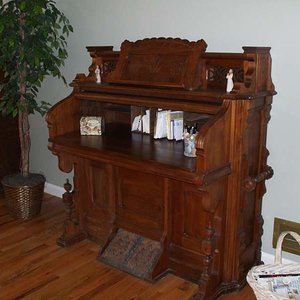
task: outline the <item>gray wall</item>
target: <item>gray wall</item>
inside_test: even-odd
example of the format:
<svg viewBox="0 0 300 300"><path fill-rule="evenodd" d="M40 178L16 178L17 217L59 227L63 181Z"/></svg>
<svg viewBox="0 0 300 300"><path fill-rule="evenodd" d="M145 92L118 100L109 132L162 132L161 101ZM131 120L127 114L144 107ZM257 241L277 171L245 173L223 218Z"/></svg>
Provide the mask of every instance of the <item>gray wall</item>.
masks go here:
<svg viewBox="0 0 300 300"><path fill-rule="evenodd" d="M274 101L268 133L268 147L270 151L269 163L274 169L275 175L267 184L268 192L264 198L263 211L264 220L263 251L273 253L271 243L273 227L273 220L275 216L299 222L300 200L297 192L300 166L299 148L300 108L299 90L300 78L300 41L298 29L300 28L300 0L254 0L250 1L240 0L187 0L108 0L59 0L58 5L69 18L74 28L74 32L69 39L69 57L63 72L70 83L77 72L86 73L91 61L84 46L91 45L114 45L116 50L124 39L134 40L146 37L178 37L194 40L202 38L206 41L210 52L242 52L241 46L270 46L273 60L272 76L278 95L274 97ZM31 117L32 140L31 163L32 170L44 173L49 183L61 186L67 176L58 171L57 160L47 149L47 129L44 119L37 115ZM38 97L54 104L70 93L71 89L57 80L47 78ZM293 259L300 260L297 256L288 256Z"/></svg>

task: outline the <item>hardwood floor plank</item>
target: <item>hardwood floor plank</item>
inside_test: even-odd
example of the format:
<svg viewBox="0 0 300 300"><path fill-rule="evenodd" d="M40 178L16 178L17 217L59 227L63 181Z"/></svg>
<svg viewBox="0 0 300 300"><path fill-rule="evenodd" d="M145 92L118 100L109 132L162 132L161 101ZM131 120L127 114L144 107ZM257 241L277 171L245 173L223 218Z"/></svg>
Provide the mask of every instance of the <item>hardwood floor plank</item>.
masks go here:
<svg viewBox="0 0 300 300"><path fill-rule="evenodd" d="M119 280L117 280L108 287L108 286L104 289L100 290L90 298L91 300L102 299L117 299L124 300L135 299L140 292L149 286L135 278L130 275L124 274L125 276ZM118 277L117 273L115 273Z"/></svg>
<svg viewBox="0 0 300 300"><path fill-rule="evenodd" d="M28 274L34 271L38 266L43 264L43 257L50 257L56 251L58 254L58 250L55 246L51 247L47 246L45 247L39 247L34 253L30 253L27 255L17 257L9 263L1 261L1 265L0 282L1 286L7 285L11 282L15 283L18 278L22 278Z"/></svg>
<svg viewBox="0 0 300 300"><path fill-rule="evenodd" d="M68 299L72 291L76 289L78 285L81 285L88 281L102 275L101 274L102 270L98 268L94 268L95 264L90 257L89 262L81 265L78 267L68 271L67 270L63 276L57 275L57 280L48 284L39 290L32 293L28 299ZM54 271L52 271L53 274L58 274Z"/></svg>
<svg viewBox="0 0 300 300"><path fill-rule="evenodd" d="M44 286L47 285L53 281L55 281L58 277L51 274L52 275L47 275L46 277L40 278L37 280L32 283L34 284L29 285L25 282L21 282L21 284L12 289L7 289L6 287L3 293L3 298L1 299L10 299L8 300L14 299L12 300L22 299L36 290L38 290ZM30 296L30 299L35 299Z"/></svg>
<svg viewBox="0 0 300 300"><path fill-rule="evenodd" d="M172 275L168 275L164 278L163 278L138 296L135 300L149 299L158 299L160 300L165 299L166 295L170 296L169 300L170 299L190 299L197 291L197 286L194 284Z"/></svg>
<svg viewBox="0 0 300 300"><path fill-rule="evenodd" d="M99 293L99 291L105 290L107 288L111 287L112 284L122 279L125 275L121 272L117 273L114 269L107 267L100 266L101 270L100 274L94 278L90 278L87 282L82 283L82 282L79 283L73 291L71 291L67 298L70 299L85 300L89 300L93 297Z"/></svg>
<svg viewBox="0 0 300 300"><path fill-rule="evenodd" d="M31 220L25 221L12 219L7 213L3 200L0 198L0 300L15 300L19 299L26 300L100 300L189 300L197 290L197 285L170 274L153 284L139 279L102 263L96 259L100 249L96 243L86 240L68 248L61 248L56 245L56 239L61 233L65 217L61 199L45 194L41 215ZM246 287L241 292L224 296L221 300L254 300L255 298L250 288Z"/></svg>

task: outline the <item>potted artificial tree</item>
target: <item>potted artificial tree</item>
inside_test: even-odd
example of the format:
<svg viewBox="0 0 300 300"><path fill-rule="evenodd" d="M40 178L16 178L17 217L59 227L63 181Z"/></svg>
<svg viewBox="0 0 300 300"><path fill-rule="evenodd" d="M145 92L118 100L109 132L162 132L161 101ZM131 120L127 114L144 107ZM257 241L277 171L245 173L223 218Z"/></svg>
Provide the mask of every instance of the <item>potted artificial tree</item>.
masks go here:
<svg viewBox="0 0 300 300"><path fill-rule="evenodd" d="M55 1L51 0L11 0L9 1L2 1L0 9L0 68L4 73L4 82L1 83L0 112L5 115L11 115L18 118L20 149L20 173L11 175L5 176L2 181L9 212L16 217L27 219L32 217L40 212L45 180L44 176L40 174L33 174L29 172L30 133L28 115L37 112L44 116L49 107L49 103L37 99L38 90L46 76L51 75L62 79L66 82L60 70L67 56L67 48L66 38L73 29L65 15L57 9Z"/></svg>

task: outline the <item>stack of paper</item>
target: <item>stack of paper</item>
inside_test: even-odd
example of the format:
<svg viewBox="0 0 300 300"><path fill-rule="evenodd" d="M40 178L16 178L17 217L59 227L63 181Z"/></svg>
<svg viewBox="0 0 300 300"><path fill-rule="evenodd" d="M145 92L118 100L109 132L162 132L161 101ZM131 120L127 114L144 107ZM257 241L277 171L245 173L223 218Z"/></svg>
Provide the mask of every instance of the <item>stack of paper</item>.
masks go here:
<svg viewBox="0 0 300 300"><path fill-rule="evenodd" d="M183 111L167 111L167 137L169 140L173 140L175 139L177 141L183 139Z"/></svg>
<svg viewBox="0 0 300 300"><path fill-rule="evenodd" d="M157 110L156 123L154 135L154 139L164 138L167 137L167 111L165 110L159 110L158 112Z"/></svg>
<svg viewBox="0 0 300 300"><path fill-rule="evenodd" d="M150 110L148 110L150 109L146 110L146 114L142 116L142 120L143 132L149 134L150 132Z"/></svg>
<svg viewBox="0 0 300 300"><path fill-rule="evenodd" d="M133 121L131 130L134 131L142 131L142 115L139 115L135 117Z"/></svg>
<svg viewBox="0 0 300 300"><path fill-rule="evenodd" d="M150 132L150 109L146 110L144 115L138 115L134 117L131 130L133 131L137 131L149 134Z"/></svg>
<svg viewBox="0 0 300 300"><path fill-rule="evenodd" d="M183 139L183 111L160 110L159 110L157 113L155 132L154 137L155 139L164 138L166 137L170 140L174 140L178 141Z"/></svg>

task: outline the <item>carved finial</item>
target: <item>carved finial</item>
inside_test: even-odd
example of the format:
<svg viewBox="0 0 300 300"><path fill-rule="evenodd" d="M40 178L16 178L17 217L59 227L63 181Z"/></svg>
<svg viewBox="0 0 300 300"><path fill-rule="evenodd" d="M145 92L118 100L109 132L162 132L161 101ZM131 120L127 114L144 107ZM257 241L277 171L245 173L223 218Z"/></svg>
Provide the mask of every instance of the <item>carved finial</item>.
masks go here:
<svg viewBox="0 0 300 300"><path fill-rule="evenodd" d="M69 193L70 193L72 189L72 185L69 183L69 179L66 179L66 183L64 184L64 188L68 194Z"/></svg>

